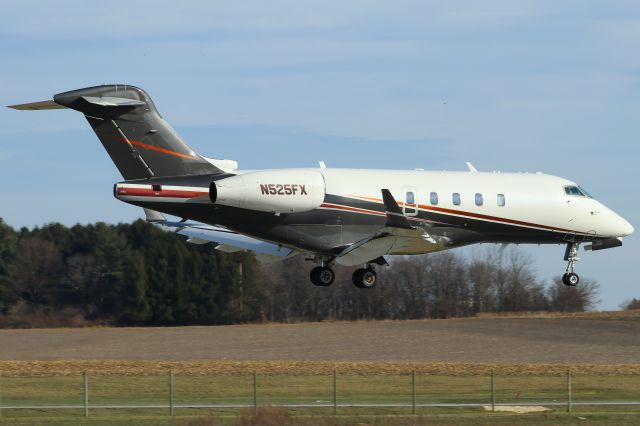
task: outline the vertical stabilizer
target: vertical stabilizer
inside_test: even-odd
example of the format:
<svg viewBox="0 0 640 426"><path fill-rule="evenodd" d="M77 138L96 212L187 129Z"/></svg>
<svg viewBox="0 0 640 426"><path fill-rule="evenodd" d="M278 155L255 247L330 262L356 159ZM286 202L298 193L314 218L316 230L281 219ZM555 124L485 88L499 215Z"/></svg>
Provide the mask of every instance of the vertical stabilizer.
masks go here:
<svg viewBox="0 0 640 426"><path fill-rule="evenodd" d="M127 85L104 85L61 93L54 96L54 102L59 105L79 111L83 113L124 178L128 180L155 177L192 175L221 173L223 172L192 150L160 115L148 94L140 88Z"/></svg>

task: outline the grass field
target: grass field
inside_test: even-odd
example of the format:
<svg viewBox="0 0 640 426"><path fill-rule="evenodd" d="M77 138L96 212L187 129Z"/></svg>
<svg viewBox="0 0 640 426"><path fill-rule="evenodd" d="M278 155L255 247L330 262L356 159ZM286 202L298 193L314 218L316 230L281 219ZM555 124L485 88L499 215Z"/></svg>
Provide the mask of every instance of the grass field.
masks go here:
<svg viewBox="0 0 640 426"><path fill-rule="evenodd" d="M322 416L301 414L290 410L284 413L279 411L263 414L261 409L255 415L252 410L239 413L223 415L216 413L186 413L171 417L150 413L106 413L99 416L85 418L79 415L70 414L52 417L44 413L22 417L0 419L0 425L130 425L212 426L291 426L295 425L342 426L391 426L444 425L573 425L580 424L637 425L639 418L637 414L620 412L613 413L585 409L569 414L555 411L523 415L482 412L478 410L468 410L464 412L455 412L451 410L440 410L432 414L419 414L415 416L403 414L352 414L326 415Z"/></svg>
<svg viewBox="0 0 640 426"><path fill-rule="evenodd" d="M540 423L571 424L580 416L621 424L640 424L640 406L573 406L573 414L566 414L567 388L566 365L536 365L506 366L497 369L495 384L496 404L560 404L548 406L550 410L544 413L519 415L487 412L482 407L419 407L420 404L453 403L491 404L491 380L484 365L471 372L468 365L447 365L411 364L416 370L416 416L412 416L413 391L411 369L398 372L405 364L383 363L378 365L351 363L341 365L336 384L337 416L333 416L333 375L322 362L303 375L303 367L314 367L313 363L218 363L219 372L212 375L211 370L194 373L195 364L181 363L183 371L174 369L173 394L174 405L207 404L253 404L253 369L258 370L256 385L257 405L262 407L280 404L306 404L311 406L277 413L278 421L293 424L405 425L416 424L536 424ZM173 417L169 416L169 370L158 370L155 363L132 363L118 374L116 370L122 363L95 362L90 364L88 384L90 406L109 405L153 405L166 407L140 410L91 408L89 418L83 418L83 376L64 367L79 367L59 362L43 363L34 368L30 363L14 363L12 373L1 378L2 406L43 406L78 405L72 410L32 409L28 410L2 409L2 424L22 424L81 422L88 424L210 424L261 424L239 409L201 409L175 408ZM627 374L612 374L622 366L585 366L572 373L572 402L640 401L640 374L635 366L628 366ZM405 407L345 407L351 404L405 404Z"/></svg>

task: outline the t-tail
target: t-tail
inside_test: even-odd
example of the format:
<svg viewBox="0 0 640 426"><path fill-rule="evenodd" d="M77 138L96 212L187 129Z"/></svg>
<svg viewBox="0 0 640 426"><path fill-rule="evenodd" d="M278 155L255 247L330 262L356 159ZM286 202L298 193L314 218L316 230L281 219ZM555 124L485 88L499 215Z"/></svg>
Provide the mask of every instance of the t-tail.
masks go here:
<svg viewBox="0 0 640 426"><path fill-rule="evenodd" d="M104 85L75 90L57 94L53 100L10 106L15 109L30 110L68 108L76 110L83 113L123 177L127 180L174 176L216 174L225 172L226 160L213 160L204 158L192 150L160 115L148 94L140 88L128 85ZM221 166L216 166L215 161L220 161Z"/></svg>

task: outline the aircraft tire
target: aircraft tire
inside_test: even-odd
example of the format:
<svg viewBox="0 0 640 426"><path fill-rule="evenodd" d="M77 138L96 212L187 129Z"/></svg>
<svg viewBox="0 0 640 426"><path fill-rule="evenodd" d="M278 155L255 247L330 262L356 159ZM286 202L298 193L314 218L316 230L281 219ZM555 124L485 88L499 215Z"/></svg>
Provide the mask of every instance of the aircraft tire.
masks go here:
<svg viewBox="0 0 640 426"><path fill-rule="evenodd" d="M334 282L335 278L335 274L333 270L328 267L319 266L312 269L310 273L310 279L313 284L317 286L324 287L330 286Z"/></svg>
<svg viewBox="0 0 640 426"><path fill-rule="evenodd" d="M571 287L575 287L579 282L579 277L577 274L573 273L565 273L562 277L562 281L564 285Z"/></svg>
<svg viewBox="0 0 640 426"><path fill-rule="evenodd" d="M371 288L375 286L377 280L377 276L374 270L370 268L359 268L354 271L352 276L352 280L354 284L357 288Z"/></svg>

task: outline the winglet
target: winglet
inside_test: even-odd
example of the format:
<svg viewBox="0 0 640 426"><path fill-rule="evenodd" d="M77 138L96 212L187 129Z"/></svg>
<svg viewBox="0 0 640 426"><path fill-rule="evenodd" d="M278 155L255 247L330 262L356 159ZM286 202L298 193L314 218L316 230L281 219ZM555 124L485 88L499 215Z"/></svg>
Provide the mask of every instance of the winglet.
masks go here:
<svg viewBox="0 0 640 426"><path fill-rule="evenodd" d="M402 212L398 204L388 189L382 189L382 196L386 211L385 211L387 218L387 225L385 226L393 227L409 229L413 228L410 223L406 217Z"/></svg>

